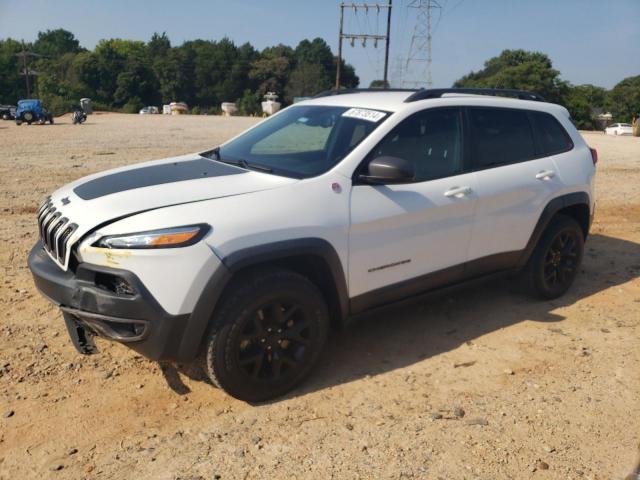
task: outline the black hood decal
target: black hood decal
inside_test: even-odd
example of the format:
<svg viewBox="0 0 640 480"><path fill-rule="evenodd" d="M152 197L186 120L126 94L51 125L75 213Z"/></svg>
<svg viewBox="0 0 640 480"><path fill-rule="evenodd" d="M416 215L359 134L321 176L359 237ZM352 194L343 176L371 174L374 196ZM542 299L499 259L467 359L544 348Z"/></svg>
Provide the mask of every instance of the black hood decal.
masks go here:
<svg viewBox="0 0 640 480"><path fill-rule="evenodd" d="M74 193L84 200L92 200L107 195L133 189L175 182L246 173L246 171L236 167L201 158L201 159L153 165L106 175L87 182L74 188Z"/></svg>

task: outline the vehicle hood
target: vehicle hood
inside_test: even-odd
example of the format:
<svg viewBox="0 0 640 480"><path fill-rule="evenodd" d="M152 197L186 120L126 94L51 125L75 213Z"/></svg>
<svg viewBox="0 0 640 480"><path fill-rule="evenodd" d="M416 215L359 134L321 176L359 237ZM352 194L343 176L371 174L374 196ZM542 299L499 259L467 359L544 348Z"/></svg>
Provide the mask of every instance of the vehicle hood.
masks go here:
<svg viewBox="0 0 640 480"><path fill-rule="evenodd" d="M296 182L299 180L244 169L211 160L196 154L192 154L115 169L89 176L66 185L51 195L50 202L62 216L77 227L69 239L68 246L72 245L90 231L101 225L141 212L169 206L249 193L275 188ZM65 268L69 258L59 264Z"/></svg>

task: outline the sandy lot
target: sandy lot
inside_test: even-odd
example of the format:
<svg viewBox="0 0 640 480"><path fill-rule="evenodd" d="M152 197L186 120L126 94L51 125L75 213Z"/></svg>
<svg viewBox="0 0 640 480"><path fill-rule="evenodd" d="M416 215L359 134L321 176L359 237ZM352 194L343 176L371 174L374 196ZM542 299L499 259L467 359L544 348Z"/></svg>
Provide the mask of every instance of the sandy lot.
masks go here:
<svg viewBox="0 0 640 480"><path fill-rule="evenodd" d="M593 233L587 243L583 270L571 292L559 300L539 303L512 291L507 282L494 283L424 304L371 315L342 332L334 332L319 368L303 386L279 401L255 407L230 398L222 392L173 368L146 361L121 345L99 342L100 355L80 357L69 343L60 314L35 291L25 261L36 236L35 208L53 188L89 173L124 164L206 149L255 122L248 118L136 116L92 115L86 125L72 126L68 117L51 126L20 126L0 121L0 262L3 274L0 287L0 480L33 478L240 479L250 478L583 479L623 478L636 464L640 434L640 138L617 138L585 133L587 141L599 150L597 212Z"/></svg>

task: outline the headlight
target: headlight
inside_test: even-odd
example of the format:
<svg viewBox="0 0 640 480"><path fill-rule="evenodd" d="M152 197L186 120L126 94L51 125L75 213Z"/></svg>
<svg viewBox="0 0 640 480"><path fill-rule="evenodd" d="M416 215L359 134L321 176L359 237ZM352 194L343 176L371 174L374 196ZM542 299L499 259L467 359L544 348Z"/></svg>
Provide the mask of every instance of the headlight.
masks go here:
<svg viewBox="0 0 640 480"><path fill-rule="evenodd" d="M96 247L116 249L139 249L170 248L183 247L195 244L209 231L210 227L207 225L196 225L179 227L142 232L120 235L106 236L101 238L92 245Z"/></svg>

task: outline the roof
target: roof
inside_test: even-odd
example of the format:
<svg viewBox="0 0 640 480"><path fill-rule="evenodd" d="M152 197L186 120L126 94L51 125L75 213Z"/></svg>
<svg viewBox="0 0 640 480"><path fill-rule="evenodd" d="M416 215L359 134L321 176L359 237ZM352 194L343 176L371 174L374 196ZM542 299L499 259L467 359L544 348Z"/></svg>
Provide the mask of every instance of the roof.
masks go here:
<svg viewBox="0 0 640 480"><path fill-rule="evenodd" d="M461 106L465 105L506 107L511 108L521 108L558 113L560 111L568 117L568 112L562 106L542 101L525 100L507 97L464 93L446 93L437 98L429 98L406 102L409 97L414 95L415 91L388 91L382 90L376 91L367 90L358 92L321 96L301 102L295 105L320 105L365 108L393 112L397 112L407 109L416 110L416 107L421 108L429 106Z"/></svg>
<svg viewBox="0 0 640 480"><path fill-rule="evenodd" d="M367 108L377 109L387 111L398 111L405 105L404 100L414 92L407 91L382 91L365 91L357 93L351 93L326 96L315 98L301 102L298 104L311 105L324 105Z"/></svg>

